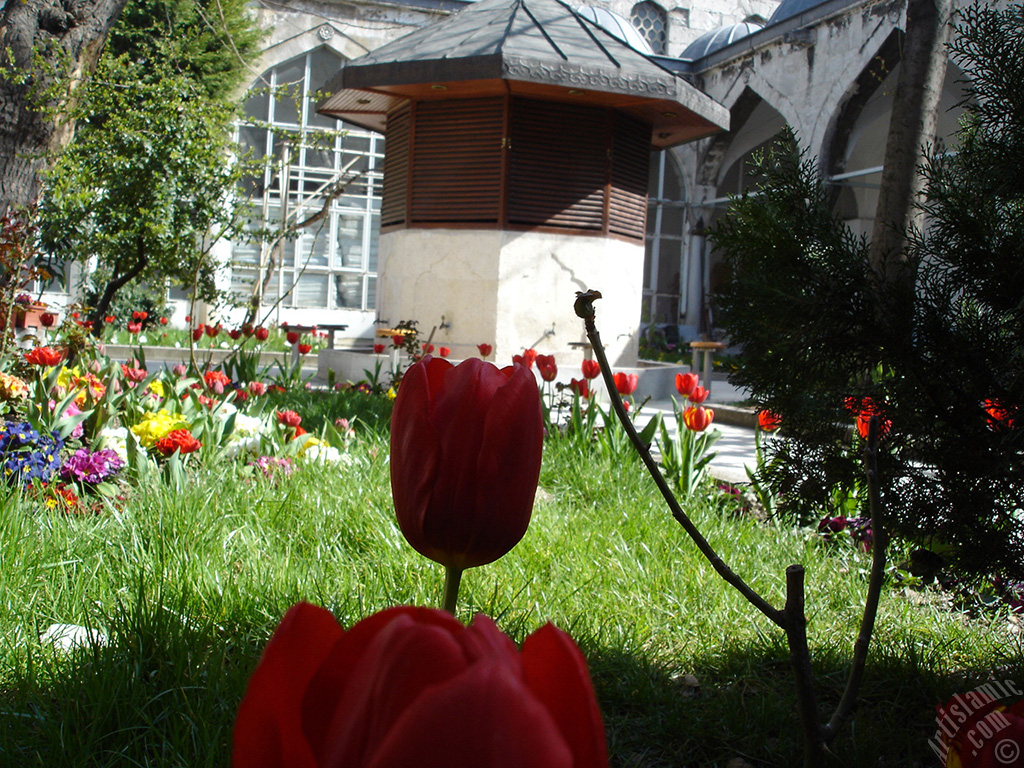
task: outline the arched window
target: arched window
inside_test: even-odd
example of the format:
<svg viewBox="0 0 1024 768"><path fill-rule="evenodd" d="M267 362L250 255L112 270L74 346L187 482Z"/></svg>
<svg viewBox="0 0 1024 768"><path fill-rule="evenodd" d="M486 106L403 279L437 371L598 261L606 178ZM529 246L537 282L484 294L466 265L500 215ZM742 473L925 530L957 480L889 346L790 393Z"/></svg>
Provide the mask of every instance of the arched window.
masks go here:
<svg viewBox="0 0 1024 768"><path fill-rule="evenodd" d="M271 305L290 290L281 305L285 307L373 310L375 305L380 199L383 162L383 136L316 114L317 90L338 71L342 59L321 47L276 66L265 72L251 89L239 127L239 142L264 164L261 172L248 179L246 192L251 196L253 231L270 231L312 218L326 207L326 214L275 246L274 237L266 234L250 242L234 244L232 256L232 290L248 298L272 261L275 269L261 294L263 305ZM339 181L348 180L339 194Z"/></svg>
<svg viewBox="0 0 1024 768"><path fill-rule="evenodd" d="M662 55L666 54L667 40L667 14L660 6L649 0L645 0L633 6L631 13L631 22L648 43L651 49L655 54Z"/></svg>
<svg viewBox="0 0 1024 768"><path fill-rule="evenodd" d="M670 152L652 152L648 192L648 207L643 296L644 296L643 321L660 326L667 325L674 328L686 312L685 301L688 289L688 260L683 250L683 230L685 218L685 196L681 173Z"/></svg>

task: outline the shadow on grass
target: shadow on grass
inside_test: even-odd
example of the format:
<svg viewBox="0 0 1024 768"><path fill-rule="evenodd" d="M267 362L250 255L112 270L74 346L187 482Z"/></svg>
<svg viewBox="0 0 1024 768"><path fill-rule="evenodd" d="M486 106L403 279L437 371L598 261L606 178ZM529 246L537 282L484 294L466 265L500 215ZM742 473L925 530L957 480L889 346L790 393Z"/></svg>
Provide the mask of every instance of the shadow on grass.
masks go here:
<svg viewBox="0 0 1024 768"><path fill-rule="evenodd" d="M25 655L0 694L0 766L157 766L170 768L229 765L232 722L248 678L276 622L288 605L231 606L231 615L221 616L214 605L191 609L181 603L143 596L109 619L110 644L83 648L64 654L36 649ZM625 768L796 766L802 764L802 746L787 652L782 642L763 636L748 642L730 642L726 636L708 644L713 650L668 664L654 661L667 655L655 648L619 650L583 641L606 724L612 767ZM868 668L857 714L833 744L836 766L934 766L938 763L928 743L935 736L934 705L971 686L962 675L940 671L912 649L879 648ZM842 653L816 652L816 684L822 710L830 710L839 698L846 674ZM1006 679L1024 680L1019 660L999 673Z"/></svg>
<svg viewBox="0 0 1024 768"><path fill-rule="evenodd" d="M605 720L612 766L619 768L651 768L776 766L790 768L803 764L803 744L792 675L784 641L759 638L749 643L730 643L726 638L715 651L679 660L678 665L661 664L634 653L597 648L590 656L590 668ZM936 737L935 706L958 692L967 691L989 678L993 670L943 672L932 668L911 649L876 648L861 688L857 711L831 745L834 766L891 766L901 768L931 768L940 764L929 742ZM823 720L830 716L841 695L848 672L846 653L814 651L815 684ZM1024 680L1024 668L1019 658L1014 666L999 670L1000 679Z"/></svg>

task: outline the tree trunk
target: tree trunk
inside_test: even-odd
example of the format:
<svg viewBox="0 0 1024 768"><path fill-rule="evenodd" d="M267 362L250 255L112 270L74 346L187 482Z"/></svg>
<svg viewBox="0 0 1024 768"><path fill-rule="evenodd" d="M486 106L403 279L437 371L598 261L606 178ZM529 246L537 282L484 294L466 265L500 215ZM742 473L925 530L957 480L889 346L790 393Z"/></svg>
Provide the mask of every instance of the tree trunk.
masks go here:
<svg viewBox="0 0 1024 768"><path fill-rule="evenodd" d="M0 180L0 216L11 208L27 208L35 202L40 192L41 175L55 154L72 137L73 125L69 119L62 119L78 85L94 69L109 30L120 14L127 0L0 0Z"/></svg>
<svg viewBox="0 0 1024 768"><path fill-rule="evenodd" d="M869 257L872 268L883 282L890 284L898 279L904 261L902 254L906 233L915 220L915 203L922 190L923 180L917 171L923 148L934 143L939 102L946 70L948 42L953 14L952 0L908 0L901 70L894 99L886 147L880 193L874 221Z"/></svg>

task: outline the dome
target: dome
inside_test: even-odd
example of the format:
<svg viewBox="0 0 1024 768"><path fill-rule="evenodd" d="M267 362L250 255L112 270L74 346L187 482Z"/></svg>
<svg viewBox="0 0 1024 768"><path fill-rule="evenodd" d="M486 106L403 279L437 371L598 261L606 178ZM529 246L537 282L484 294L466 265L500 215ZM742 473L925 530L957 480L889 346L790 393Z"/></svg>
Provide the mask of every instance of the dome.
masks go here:
<svg viewBox="0 0 1024 768"><path fill-rule="evenodd" d="M680 58L691 60L699 59L727 46L740 39L760 30L762 26L752 22L742 22L735 24L723 26L705 33L690 43L682 53ZM782 0L784 5L789 0Z"/></svg>
<svg viewBox="0 0 1024 768"><path fill-rule="evenodd" d="M646 55L654 55L648 43L633 25L619 15L600 7L588 6L581 6L575 10L579 15L596 24L635 50Z"/></svg>
<svg viewBox="0 0 1024 768"><path fill-rule="evenodd" d="M822 4L823 0L782 0L769 19L768 24L773 24L798 15L818 5Z"/></svg>

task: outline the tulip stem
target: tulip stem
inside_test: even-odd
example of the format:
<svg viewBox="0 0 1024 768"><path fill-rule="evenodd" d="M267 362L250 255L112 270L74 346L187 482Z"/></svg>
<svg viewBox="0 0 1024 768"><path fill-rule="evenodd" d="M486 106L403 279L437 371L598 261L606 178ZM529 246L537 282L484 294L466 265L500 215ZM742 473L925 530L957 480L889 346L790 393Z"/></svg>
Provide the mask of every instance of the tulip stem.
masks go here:
<svg viewBox="0 0 1024 768"><path fill-rule="evenodd" d="M455 615L457 600L463 569L452 566L445 566L445 588L442 608L453 615Z"/></svg>

